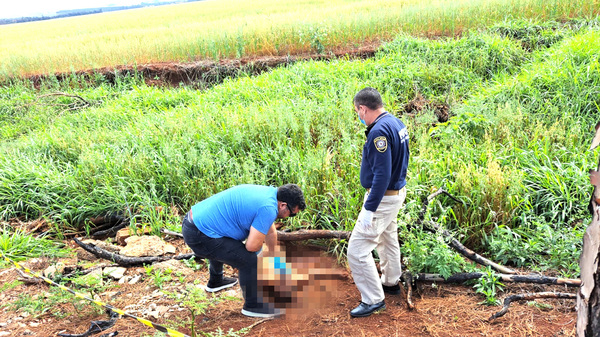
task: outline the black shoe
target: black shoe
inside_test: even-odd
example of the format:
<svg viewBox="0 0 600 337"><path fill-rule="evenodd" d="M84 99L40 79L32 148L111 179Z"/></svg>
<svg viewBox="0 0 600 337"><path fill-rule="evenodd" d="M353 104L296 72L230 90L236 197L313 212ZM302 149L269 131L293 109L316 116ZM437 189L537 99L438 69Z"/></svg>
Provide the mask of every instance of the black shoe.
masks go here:
<svg viewBox="0 0 600 337"><path fill-rule="evenodd" d="M274 308L267 304L260 304L260 303L254 307L247 307L245 304L241 312L241 313L246 316L260 318L274 318L282 315L282 310Z"/></svg>
<svg viewBox="0 0 600 337"><path fill-rule="evenodd" d="M400 288L399 284L395 284L397 285L391 286L382 285L383 289L383 290L385 294L396 295L400 294Z"/></svg>
<svg viewBox="0 0 600 337"><path fill-rule="evenodd" d="M216 292L227 288L232 287L238 283L238 278L224 277L223 278L220 282L211 282L209 281L207 285L205 290L208 292Z"/></svg>
<svg viewBox="0 0 600 337"><path fill-rule="evenodd" d="M359 306L358 306L349 313L353 317L365 317L369 316L375 312L383 310L386 308L384 301L375 304L369 305L365 303L361 302Z"/></svg>

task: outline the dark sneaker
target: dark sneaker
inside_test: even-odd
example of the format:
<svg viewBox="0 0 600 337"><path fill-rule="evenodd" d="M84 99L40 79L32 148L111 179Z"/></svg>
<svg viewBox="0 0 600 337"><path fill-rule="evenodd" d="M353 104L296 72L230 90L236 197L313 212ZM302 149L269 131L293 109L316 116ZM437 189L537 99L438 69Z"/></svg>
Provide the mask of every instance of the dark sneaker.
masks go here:
<svg viewBox="0 0 600 337"><path fill-rule="evenodd" d="M386 307L384 301L381 301L381 302L370 305L367 304L363 302L360 303L360 305L351 311L350 314L353 317L365 317L369 316L375 312L377 312L386 309Z"/></svg>
<svg viewBox="0 0 600 337"><path fill-rule="evenodd" d="M266 304L259 304L255 307L247 307L245 304L241 312L241 313L246 316L260 318L274 318L280 316L283 312L279 309L274 308Z"/></svg>
<svg viewBox="0 0 600 337"><path fill-rule="evenodd" d="M381 285L383 286L383 290L385 294L393 295L397 295L400 294L400 288L399 284L395 284L397 285L391 286Z"/></svg>
<svg viewBox="0 0 600 337"><path fill-rule="evenodd" d="M223 278L220 282L209 282L207 285L205 290L208 292L216 292L227 288L232 287L238 283L238 278L224 277Z"/></svg>

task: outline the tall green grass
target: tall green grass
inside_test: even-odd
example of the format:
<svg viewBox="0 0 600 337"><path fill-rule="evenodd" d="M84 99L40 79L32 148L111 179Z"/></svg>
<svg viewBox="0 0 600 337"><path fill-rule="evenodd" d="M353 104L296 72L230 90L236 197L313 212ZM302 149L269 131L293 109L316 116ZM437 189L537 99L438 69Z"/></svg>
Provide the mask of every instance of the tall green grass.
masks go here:
<svg viewBox="0 0 600 337"><path fill-rule="evenodd" d="M267 0L257 1L223 0L218 2L206 1L37 22L0 26L0 79L44 73L69 72L93 68L145 64L151 62L193 62L198 60L280 55L284 56L310 52L324 53L358 47L366 44L392 40L399 33L421 36L455 36L469 30L483 27L503 20L507 17L562 21L577 17L593 17L600 13L597 0L459 0L431 0L427 1L407 0L366 1L362 0L344 1L281 1Z"/></svg>
<svg viewBox="0 0 600 337"><path fill-rule="evenodd" d="M550 228L552 236L536 238L566 249L573 243L558 235L568 228L580 234L588 197L587 170L595 165L597 156L587 150L597 112L599 34L592 19L582 28L559 25L561 39L532 48L503 31L471 32L459 38L430 40L402 35L381 50L374 59L360 61L304 62L257 76L232 79L203 92L186 87L168 89L148 87L139 78L120 78L118 86L100 85L94 88L72 87L63 83L46 83L39 93L27 85L0 88L0 110L10 112L14 101L28 107L16 111L22 122L11 124L11 118L0 119L0 130L6 136L0 144L0 215L3 219L20 216L32 219L43 216L59 231L81 228L86 218L116 210L135 216L136 221L149 222L156 217L155 206L176 206L184 213L191 205L221 190L242 183L279 185L290 182L298 183L305 191L309 208L290 224L349 231L360 208L364 191L358 182L360 155L365 136L351 104L353 95L365 85L379 88L390 111L397 114L419 93L429 100L450 102L453 117L440 124L429 107L415 114L401 116L410 129L411 152L407 204L401 217L404 237L424 240L402 248L404 252L450 251L420 231L410 232L423 197L440 186L467 203L465 207L442 197L436 200L427 216L445 225L470 246L495 254L503 249L495 242L511 235L510 231L498 232L498 227L534 234L536 228ZM95 103L91 107L65 112L60 106L32 104L38 94L58 90L77 94ZM566 268L565 273L576 273L575 265L563 263L573 253L549 252L552 259L549 268ZM432 267L424 254L413 258L412 267L420 270ZM443 273L466 267L450 255L439 257L454 266ZM525 23L504 22L504 27L524 27ZM514 264L519 256L506 260Z"/></svg>

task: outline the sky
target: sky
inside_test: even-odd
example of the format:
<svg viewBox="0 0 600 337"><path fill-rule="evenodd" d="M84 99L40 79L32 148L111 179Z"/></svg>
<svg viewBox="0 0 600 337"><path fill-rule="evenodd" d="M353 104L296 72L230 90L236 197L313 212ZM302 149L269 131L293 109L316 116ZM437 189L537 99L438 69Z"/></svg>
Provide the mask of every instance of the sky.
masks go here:
<svg viewBox="0 0 600 337"><path fill-rule="evenodd" d="M111 5L130 5L139 4L145 0L0 0L0 18L13 18L29 16L54 15L56 11L61 10L99 7Z"/></svg>

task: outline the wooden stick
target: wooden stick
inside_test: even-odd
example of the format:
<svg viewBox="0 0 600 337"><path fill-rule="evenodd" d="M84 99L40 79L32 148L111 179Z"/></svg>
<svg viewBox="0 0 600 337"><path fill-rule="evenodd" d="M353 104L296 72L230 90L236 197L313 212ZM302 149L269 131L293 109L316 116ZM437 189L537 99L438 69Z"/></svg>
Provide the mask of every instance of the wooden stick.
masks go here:
<svg viewBox="0 0 600 337"><path fill-rule="evenodd" d="M505 298L503 304L503 308L498 312L491 316L487 321L491 321L502 316L506 314L509 308L510 304L514 301L525 300L529 300L541 298L561 298L576 299L576 294L566 293L544 292L538 293L528 293L512 295Z"/></svg>
<svg viewBox="0 0 600 337"><path fill-rule="evenodd" d="M540 275L518 275L496 274L503 282L526 283L564 285L574 287L579 287L581 284L581 280L577 279L570 279L551 277ZM478 279L484 276L486 274L476 272L474 273L460 273L452 275L447 278L445 278L438 274L427 274L421 273L416 276L416 281L427 281L443 283L463 283L469 280Z"/></svg>
<svg viewBox="0 0 600 337"><path fill-rule="evenodd" d="M434 233L440 233L449 239L449 245L459 253L465 257L477 263L485 266L489 266L498 271L505 274L516 274L516 271L487 259L481 256L463 245L457 240L446 230L441 228L441 226L432 221L428 221L427 224L429 226L424 226L424 229Z"/></svg>

